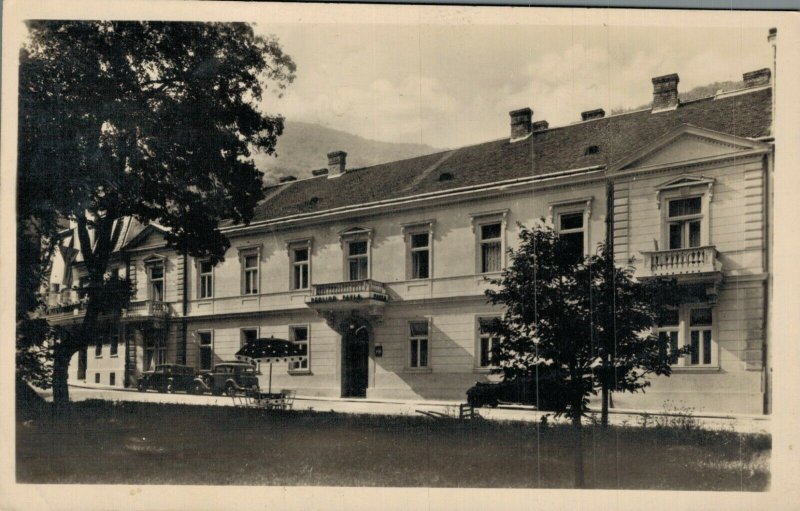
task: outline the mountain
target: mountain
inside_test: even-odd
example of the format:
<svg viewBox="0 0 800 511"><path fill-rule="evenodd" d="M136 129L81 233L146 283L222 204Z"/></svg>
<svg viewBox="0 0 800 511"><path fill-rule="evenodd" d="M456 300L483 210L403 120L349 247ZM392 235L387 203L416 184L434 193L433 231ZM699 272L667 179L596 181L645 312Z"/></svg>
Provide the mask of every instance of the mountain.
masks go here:
<svg viewBox="0 0 800 511"><path fill-rule="evenodd" d="M339 150L347 152L347 168L357 168L434 153L442 150L424 144L398 143L375 141L315 124L295 121L286 121L283 134L279 137L276 149L277 157L260 154L253 155L256 164L265 174L265 182L273 183L283 176L294 176L299 179L310 177L313 170L327 167L327 153Z"/></svg>

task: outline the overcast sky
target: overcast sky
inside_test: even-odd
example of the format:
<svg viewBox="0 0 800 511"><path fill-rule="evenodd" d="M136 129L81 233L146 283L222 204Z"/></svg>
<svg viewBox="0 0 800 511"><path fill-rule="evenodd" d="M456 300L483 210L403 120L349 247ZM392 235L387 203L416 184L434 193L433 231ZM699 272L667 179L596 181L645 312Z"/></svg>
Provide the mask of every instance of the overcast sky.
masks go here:
<svg viewBox="0 0 800 511"><path fill-rule="evenodd" d="M766 40L768 28L616 28L576 26L399 25L341 24L271 24L260 22L257 31L278 36L284 48L298 64L297 78L281 100L268 94L269 111L282 114L291 120L313 122L375 140L424 143L441 148L451 148L508 136L508 111L527 106L534 110L534 120L548 120L551 126L568 124L580 119L580 112L596 108L634 107L649 102L652 95L651 77L676 72L680 75L680 91L722 80L740 80L743 72L771 66L771 50Z"/></svg>

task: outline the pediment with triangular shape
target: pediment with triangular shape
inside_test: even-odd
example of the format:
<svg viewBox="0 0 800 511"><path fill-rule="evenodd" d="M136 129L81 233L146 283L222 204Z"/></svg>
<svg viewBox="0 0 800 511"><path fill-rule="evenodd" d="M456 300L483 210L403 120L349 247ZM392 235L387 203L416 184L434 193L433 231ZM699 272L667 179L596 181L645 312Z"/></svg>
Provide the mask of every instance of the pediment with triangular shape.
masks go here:
<svg viewBox="0 0 800 511"><path fill-rule="evenodd" d="M712 161L718 158L747 153L765 148L766 144L757 141L729 135L689 125L684 125L628 156L613 166L611 170L622 170L658 167L694 162Z"/></svg>
<svg viewBox="0 0 800 511"><path fill-rule="evenodd" d="M161 247L166 243L164 231L152 225L149 225L128 242L125 248L129 250L134 248L139 249L152 247L154 248Z"/></svg>

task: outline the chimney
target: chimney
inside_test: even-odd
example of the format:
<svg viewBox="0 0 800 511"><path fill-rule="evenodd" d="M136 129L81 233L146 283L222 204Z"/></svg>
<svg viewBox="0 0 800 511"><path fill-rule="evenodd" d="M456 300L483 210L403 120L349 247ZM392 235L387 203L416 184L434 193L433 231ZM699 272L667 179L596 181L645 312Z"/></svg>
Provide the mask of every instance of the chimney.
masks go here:
<svg viewBox="0 0 800 511"><path fill-rule="evenodd" d="M533 112L530 108L525 108L517 110L509 112L511 129L511 141L521 140L531 134L531 123Z"/></svg>
<svg viewBox="0 0 800 511"><path fill-rule="evenodd" d="M294 176L288 175L290 176L281 176L278 181L280 182L278 183L284 183L288 182L295 181L298 179Z"/></svg>
<svg viewBox="0 0 800 511"><path fill-rule="evenodd" d="M581 117L583 121L602 118L605 116L605 112L601 107L600 109L596 109L588 111L581 112Z"/></svg>
<svg viewBox="0 0 800 511"><path fill-rule="evenodd" d="M744 85L746 88L769 84L771 77L771 71L768 67L754 71L748 72L743 74Z"/></svg>
<svg viewBox="0 0 800 511"><path fill-rule="evenodd" d="M328 174L328 168L323 168L319 169L313 170L311 172L313 176L317 176L326 175Z"/></svg>
<svg viewBox="0 0 800 511"><path fill-rule="evenodd" d="M327 154L328 160L328 178L337 177L345 173L346 166L346 159L347 153L343 151L335 151Z"/></svg>
<svg viewBox="0 0 800 511"><path fill-rule="evenodd" d="M653 88L653 97L652 112L676 109L679 103L678 92L679 75L674 73L667 75L652 78Z"/></svg>
<svg viewBox="0 0 800 511"><path fill-rule="evenodd" d="M532 123L532 131L535 132L547 130L549 127L549 123L545 120L541 120L543 121L537 121Z"/></svg>

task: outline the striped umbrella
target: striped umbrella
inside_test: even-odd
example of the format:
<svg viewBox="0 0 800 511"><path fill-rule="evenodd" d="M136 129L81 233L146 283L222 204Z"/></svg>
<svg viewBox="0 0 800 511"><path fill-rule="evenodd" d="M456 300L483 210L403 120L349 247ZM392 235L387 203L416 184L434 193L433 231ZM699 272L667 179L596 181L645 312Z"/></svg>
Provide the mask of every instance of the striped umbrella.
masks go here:
<svg viewBox="0 0 800 511"><path fill-rule="evenodd" d="M269 338L259 338L248 342L235 354L235 358L240 361L255 363L269 363L270 367L269 376L269 392L271 394L272 364L276 362L298 362L308 359L307 348L307 344L300 345L288 340L271 337Z"/></svg>

